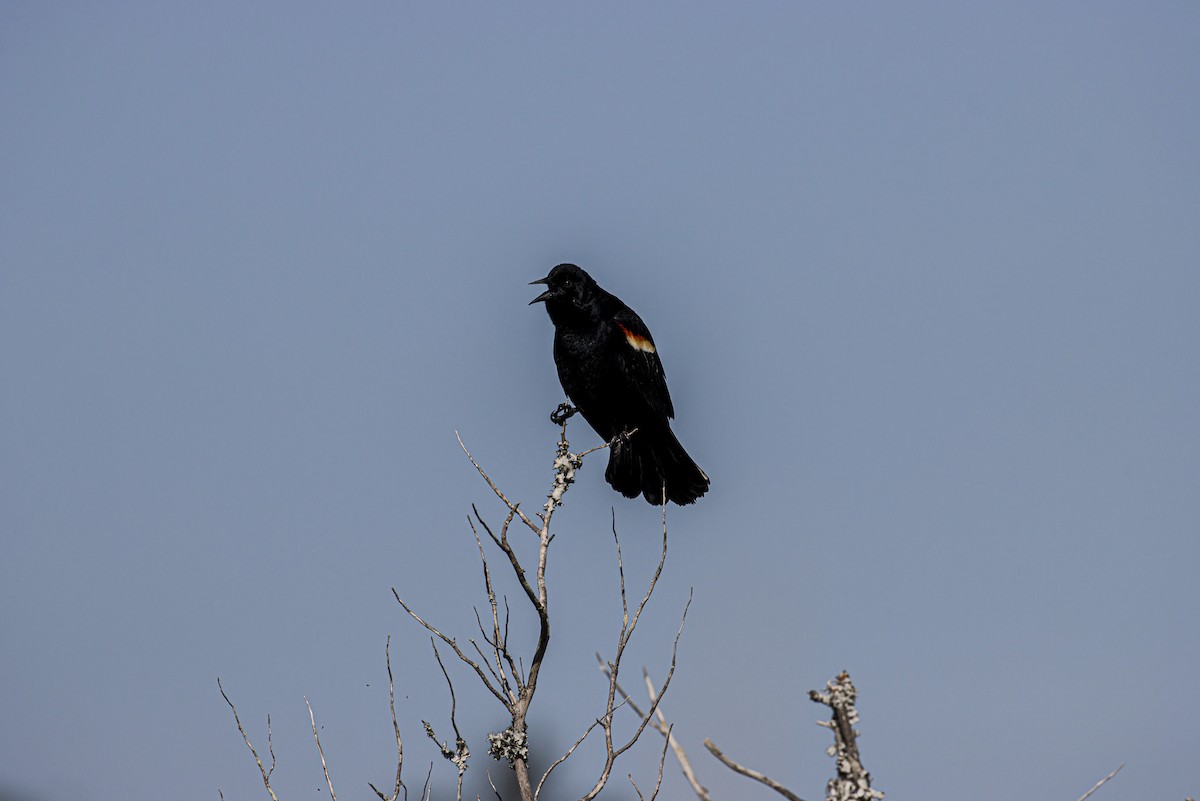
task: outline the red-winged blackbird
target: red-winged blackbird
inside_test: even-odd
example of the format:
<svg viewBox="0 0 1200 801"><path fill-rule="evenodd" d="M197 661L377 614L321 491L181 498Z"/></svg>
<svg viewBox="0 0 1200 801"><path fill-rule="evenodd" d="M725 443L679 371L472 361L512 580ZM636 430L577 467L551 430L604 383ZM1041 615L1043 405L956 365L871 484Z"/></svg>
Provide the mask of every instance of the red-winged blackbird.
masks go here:
<svg viewBox="0 0 1200 801"><path fill-rule="evenodd" d="M664 485L667 499L679 505L692 503L707 491L710 481L704 471L692 460L671 431L668 419L675 416L662 365L650 332L639 316L618 298L601 288L584 270L573 264L559 264L544 278L530 283L547 285L547 289L530 303L543 302L555 327L554 358L561 383L570 400L595 431L607 441L637 429L630 437L618 439L612 446L605 476L608 483L625 497L634 498L641 494L652 504L662 504Z"/></svg>

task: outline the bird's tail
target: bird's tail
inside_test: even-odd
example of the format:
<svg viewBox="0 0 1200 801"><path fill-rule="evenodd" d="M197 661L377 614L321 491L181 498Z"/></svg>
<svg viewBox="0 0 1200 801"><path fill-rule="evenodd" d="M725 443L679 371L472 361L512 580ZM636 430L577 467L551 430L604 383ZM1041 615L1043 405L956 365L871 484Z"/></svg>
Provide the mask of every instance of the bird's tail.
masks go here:
<svg viewBox="0 0 1200 801"><path fill-rule="evenodd" d="M666 499L678 505L690 504L706 493L710 484L708 476L690 457L668 426L640 428L630 438L617 440L610 449L610 456L605 478L612 487L626 497L634 498L642 494L652 505L662 505L665 484Z"/></svg>

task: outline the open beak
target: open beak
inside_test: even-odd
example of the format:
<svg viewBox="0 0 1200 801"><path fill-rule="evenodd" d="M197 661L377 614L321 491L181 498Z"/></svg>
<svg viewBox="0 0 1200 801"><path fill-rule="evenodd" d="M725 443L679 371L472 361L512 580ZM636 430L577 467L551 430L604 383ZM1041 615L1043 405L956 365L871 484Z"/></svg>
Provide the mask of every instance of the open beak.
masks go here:
<svg viewBox="0 0 1200 801"><path fill-rule="evenodd" d="M553 294L552 290L548 288L538 296L531 301L528 305L548 300ZM542 278L530 282L530 285L548 285L548 278Z"/></svg>

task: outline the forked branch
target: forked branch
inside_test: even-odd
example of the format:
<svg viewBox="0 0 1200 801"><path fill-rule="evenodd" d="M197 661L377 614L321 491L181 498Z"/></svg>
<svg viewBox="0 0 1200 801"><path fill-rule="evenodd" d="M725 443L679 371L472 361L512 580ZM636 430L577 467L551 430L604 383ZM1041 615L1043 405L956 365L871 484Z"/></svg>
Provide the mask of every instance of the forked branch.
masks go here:
<svg viewBox="0 0 1200 801"><path fill-rule="evenodd" d="M270 783L271 776L275 768L276 762L272 741L270 715L267 719L267 727L268 749L272 760L269 768L265 767L256 750L250 742L241 722L236 707L224 690L219 676L217 682L221 694L233 713L238 730L251 753L260 771L261 776L267 791L273 801L279 801Z"/></svg>
<svg viewBox="0 0 1200 801"><path fill-rule="evenodd" d="M571 452L566 433L566 415L559 420L560 434L553 463L553 483L541 512L531 519L489 476L456 433L460 446L480 476L508 511L498 531L488 524L474 505L468 521L479 551L490 619L475 612L482 641L469 640L470 648L465 648L420 615L402 599L393 587L393 594L404 610L433 636L435 645L439 640L450 648L462 663L472 670L486 689L504 706L510 717L510 725L503 731L489 735L490 751L496 758L508 761L514 770L522 799L530 801L536 796L528 775L527 718L550 642L550 602L546 577L549 547L554 538L551 521L585 456L599 448L579 454ZM525 670L526 661L515 654L508 638L509 611L506 598L503 625L499 614L500 603L492 570L479 528L504 555L538 622L536 641ZM536 565L524 560L517 545L510 538L510 526L518 519L537 537ZM444 754L457 756L463 749L452 750L439 744ZM438 660L448 681L450 677L438 654ZM464 758L459 765L460 783L465 766ZM626 614L625 628L633 629Z"/></svg>
<svg viewBox="0 0 1200 801"><path fill-rule="evenodd" d="M673 733L673 725L669 723L660 704L649 721L648 726L666 738L666 744L672 751L685 778L700 801L712 801L709 791L699 780L693 768L686 752ZM622 698L622 702L629 707L632 712L640 718L647 715L618 682L615 688ZM643 667L643 677L648 698L652 704L659 696L648 671ZM611 680L612 676L608 666L597 652L596 658L602 673Z"/></svg>
<svg viewBox="0 0 1200 801"><path fill-rule="evenodd" d="M623 656L662 573L667 553L666 507L664 503L662 514L662 548L659 561L644 594L631 616L629 610L619 537L616 530L614 513L612 530L617 553L619 588L623 615L614 658L606 665L609 682L605 711L599 721L605 744L605 761L600 774L592 788L582 797L581 801L593 801L608 783L615 761L636 743L655 715L661 698L669 686L677 664L677 649L692 599L690 594L681 616L680 624L673 643L671 663L663 684L652 700L646 713L639 716L639 722L633 734L621 744L615 743L613 734L614 712L624 701L618 702L618 680Z"/></svg>

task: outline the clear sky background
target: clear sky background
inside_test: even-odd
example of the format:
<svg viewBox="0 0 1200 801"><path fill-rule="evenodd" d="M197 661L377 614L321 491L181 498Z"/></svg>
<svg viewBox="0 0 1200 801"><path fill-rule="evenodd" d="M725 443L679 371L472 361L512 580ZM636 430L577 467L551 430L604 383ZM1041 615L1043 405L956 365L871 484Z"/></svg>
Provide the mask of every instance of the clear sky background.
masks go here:
<svg viewBox="0 0 1200 801"><path fill-rule="evenodd" d="M303 697L313 701L338 794L363 799L395 770L383 648L390 634L413 799L432 760L436 798L452 797L452 773L420 730L424 718L449 735L447 692L424 635L393 601L392 587L446 630L466 638L485 599L466 515L472 502L494 522L500 509L456 445L455 430L505 489L534 509L549 488L555 431L546 416L563 397L551 363L551 325L527 283L561 261L577 261L640 313L655 334L676 402L678 435L714 482L697 506L669 511L671 555L628 666L663 674L688 589L695 591L666 708L702 779L720 800L776 797L719 765L699 746L704 736L813 801L834 771L808 692L845 668L859 685L863 760L890 799L1075 799L1121 762L1127 765L1094 799L1181 799L1200 792L1200 598L1200 49L1200 7L1193 3L274 3L37 3L0 6L0 798L17 799L267 798L215 683L220 675L260 749L271 713L281 798L326 798ZM556 630L532 723L541 760L558 755L602 709L604 688L592 652L611 652L620 620L610 516L614 507L630 586L642 586L658 554L658 509L616 496L603 482L603 456L588 460L559 517L550 575ZM486 733L504 727L501 707L454 667L477 792L485 793ZM652 785L659 741L653 738L621 768L606 799L634 798L624 773ZM578 797L597 770L585 752L552 797ZM692 797L670 764L664 798ZM598 441L580 421L569 432L580 449Z"/></svg>

